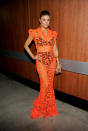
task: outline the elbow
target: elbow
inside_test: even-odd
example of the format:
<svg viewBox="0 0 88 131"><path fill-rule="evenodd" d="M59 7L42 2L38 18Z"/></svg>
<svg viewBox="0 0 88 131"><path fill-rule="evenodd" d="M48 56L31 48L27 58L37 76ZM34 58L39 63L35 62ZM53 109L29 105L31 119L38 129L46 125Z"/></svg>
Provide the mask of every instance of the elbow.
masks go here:
<svg viewBox="0 0 88 131"><path fill-rule="evenodd" d="M27 45L25 43L24 46L25 50L27 47Z"/></svg>
<svg viewBox="0 0 88 131"><path fill-rule="evenodd" d="M27 46L24 45L24 49L27 50Z"/></svg>

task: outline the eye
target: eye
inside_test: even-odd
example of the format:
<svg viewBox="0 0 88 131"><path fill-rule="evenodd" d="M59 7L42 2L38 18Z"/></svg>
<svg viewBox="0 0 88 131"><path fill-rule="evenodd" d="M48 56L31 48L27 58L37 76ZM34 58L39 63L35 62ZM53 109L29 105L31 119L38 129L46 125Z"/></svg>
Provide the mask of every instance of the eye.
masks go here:
<svg viewBox="0 0 88 131"><path fill-rule="evenodd" d="M46 21L44 18L43 21Z"/></svg>

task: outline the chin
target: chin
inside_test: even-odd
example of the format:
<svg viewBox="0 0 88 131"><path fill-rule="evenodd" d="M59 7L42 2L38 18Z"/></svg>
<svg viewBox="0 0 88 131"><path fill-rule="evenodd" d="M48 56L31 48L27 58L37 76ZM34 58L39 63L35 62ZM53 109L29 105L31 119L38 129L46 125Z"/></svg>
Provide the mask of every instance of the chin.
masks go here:
<svg viewBox="0 0 88 131"><path fill-rule="evenodd" d="M44 28L48 28L48 26L44 26Z"/></svg>

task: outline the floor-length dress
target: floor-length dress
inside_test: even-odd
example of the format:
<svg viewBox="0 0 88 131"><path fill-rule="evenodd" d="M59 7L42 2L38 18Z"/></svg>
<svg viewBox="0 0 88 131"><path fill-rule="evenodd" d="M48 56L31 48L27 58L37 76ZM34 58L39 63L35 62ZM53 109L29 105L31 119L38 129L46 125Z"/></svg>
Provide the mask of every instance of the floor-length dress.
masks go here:
<svg viewBox="0 0 88 131"><path fill-rule="evenodd" d="M36 60L36 68L39 75L40 81L40 91L37 97L34 101L33 104L33 108L31 109L31 113L30 117L31 119L40 117L41 115L44 119L45 118L49 116L57 115L60 113L58 113L55 101L55 96L53 87L53 83L54 77L56 66L56 59L53 49L53 47L55 43L55 39L57 38L57 34L58 34L56 31L52 30L49 28L47 30L47 36L45 33L42 28L43 27L39 27L35 29L28 29L29 36L32 36L35 43L36 48L37 50L37 54L40 55L41 60Z"/></svg>

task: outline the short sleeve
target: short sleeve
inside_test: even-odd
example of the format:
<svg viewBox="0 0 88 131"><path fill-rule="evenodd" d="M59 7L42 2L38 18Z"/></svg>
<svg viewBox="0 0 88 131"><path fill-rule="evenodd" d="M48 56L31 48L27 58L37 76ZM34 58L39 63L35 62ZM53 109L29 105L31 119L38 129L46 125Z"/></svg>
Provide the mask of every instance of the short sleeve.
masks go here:
<svg viewBox="0 0 88 131"><path fill-rule="evenodd" d="M33 29L28 29L28 33L30 37L31 35L34 39L35 34L35 30Z"/></svg>
<svg viewBox="0 0 88 131"><path fill-rule="evenodd" d="M57 39L58 34L55 30L53 33L55 38Z"/></svg>

